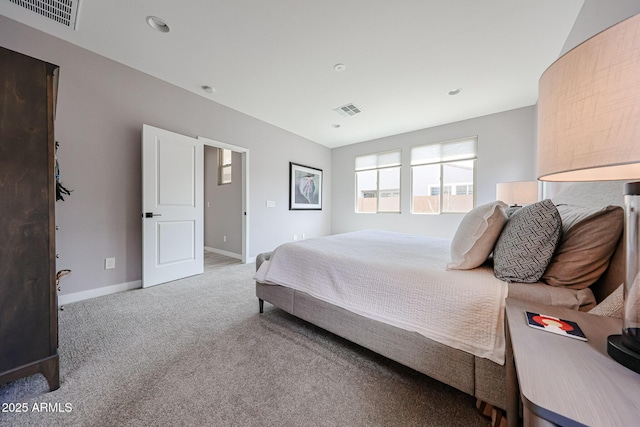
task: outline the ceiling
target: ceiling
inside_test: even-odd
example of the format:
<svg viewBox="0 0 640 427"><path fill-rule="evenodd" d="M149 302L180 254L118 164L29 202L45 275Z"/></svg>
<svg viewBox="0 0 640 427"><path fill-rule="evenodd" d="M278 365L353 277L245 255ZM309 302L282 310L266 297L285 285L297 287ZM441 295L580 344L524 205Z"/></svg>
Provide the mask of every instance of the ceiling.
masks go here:
<svg viewBox="0 0 640 427"><path fill-rule="evenodd" d="M180 0L80 0L76 31L4 0L0 0L0 14L89 50L328 147L335 147L536 104L539 75L558 57L584 0L289 0ZM151 15L164 19L171 31L166 34L153 30L145 21ZM346 118L333 110L352 102L362 112ZM214 88L213 94L202 91L205 84ZM343 72L334 70L336 63L345 65ZM447 94L452 89L461 89L458 95Z"/></svg>

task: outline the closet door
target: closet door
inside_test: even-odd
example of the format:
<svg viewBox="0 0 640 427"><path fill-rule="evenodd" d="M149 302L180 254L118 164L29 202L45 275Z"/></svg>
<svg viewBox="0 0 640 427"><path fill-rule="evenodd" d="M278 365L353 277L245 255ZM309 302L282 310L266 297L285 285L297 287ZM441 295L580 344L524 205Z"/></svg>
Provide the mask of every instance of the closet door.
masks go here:
<svg viewBox="0 0 640 427"><path fill-rule="evenodd" d="M0 229L2 233L0 240L0 344L0 383L36 373L45 374L51 389L58 388L57 321L57 299L55 283L55 220L53 105L53 74L55 66L6 49L0 49L0 155Z"/></svg>

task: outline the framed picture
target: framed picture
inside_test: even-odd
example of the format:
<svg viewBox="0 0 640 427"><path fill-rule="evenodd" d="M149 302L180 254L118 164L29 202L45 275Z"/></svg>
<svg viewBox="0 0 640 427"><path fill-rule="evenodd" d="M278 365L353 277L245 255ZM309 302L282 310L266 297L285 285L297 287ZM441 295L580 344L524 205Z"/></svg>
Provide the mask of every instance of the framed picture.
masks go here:
<svg viewBox="0 0 640 427"><path fill-rule="evenodd" d="M290 198L290 210L322 210L322 178L323 172L322 170L290 162L290 182L289 186Z"/></svg>

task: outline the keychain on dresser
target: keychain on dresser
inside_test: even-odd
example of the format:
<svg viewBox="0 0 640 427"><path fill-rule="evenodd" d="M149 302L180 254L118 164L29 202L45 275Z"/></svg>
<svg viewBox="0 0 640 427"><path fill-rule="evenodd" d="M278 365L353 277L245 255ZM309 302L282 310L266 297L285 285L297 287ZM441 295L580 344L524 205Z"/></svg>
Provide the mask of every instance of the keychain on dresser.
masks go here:
<svg viewBox="0 0 640 427"><path fill-rule="evenodd" d="M57 153L59 147L59 143L57 140L55 143L55 169L56 191L56 201L60 200L64 201L63 195L70 195L71 191L66 188L61 184L60 175L60 171Z"/></svg>
<svg viewBox="0 0 640 427"><path fill-rule="evenodd" d="M71 273L71 270L67 269L63 269L63 270L58 271L56 275L56 283L57 291L60 292L61 290L60 286L60 282L61 278ZM64 310L64 306L60 306L59 308L61 312L62 311Z"/></svg>

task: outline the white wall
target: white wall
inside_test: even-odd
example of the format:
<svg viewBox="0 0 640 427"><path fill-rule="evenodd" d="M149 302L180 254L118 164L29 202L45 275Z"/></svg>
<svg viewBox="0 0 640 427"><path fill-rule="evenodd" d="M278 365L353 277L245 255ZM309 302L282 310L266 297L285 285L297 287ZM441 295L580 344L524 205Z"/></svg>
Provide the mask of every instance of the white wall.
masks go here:
<svg viewBox="0 0 640 427"><path fill-rule="evenodd" d="M414 146L478 135L477 188L477 205L495 200L495 183L535 179L534 133L535 121L535 108L531 106L519 109L365 142L338 148L332 150L332 180L333 201L331 221L332 234L364 229L379 229L443 237L452 237L464 214L414 215L410 214L410 148ZM356 156L402 148L401 191L401 214L355 214L355 181L354 162Z"/></svg>
<svg viewBox="0 0 640 427"><path fill-rule="evenodd" d="M73 272L62 280L62 295L83 292L117 285L134 283L141 279L141 132L143 123L194 137L200 136L250 149L249 257L253 257L291 239L293 234L304 232L309 236L325 235L330 233L331 179L331 152L327 148L130 68L6 18L0 15L0 45L60 66L60 76L55 135L60 144L59 157L63 184L74 192L63 201L56 204L56 220L60 228L57 234L58 269L68 268ZM323 169L325 174L324 210L312 212L289 212L288 207L289 161L305 164ZM106 257L116 257L116 269L103 270ZM266 199L277 201L275 208L265 208Z"/></svg>

